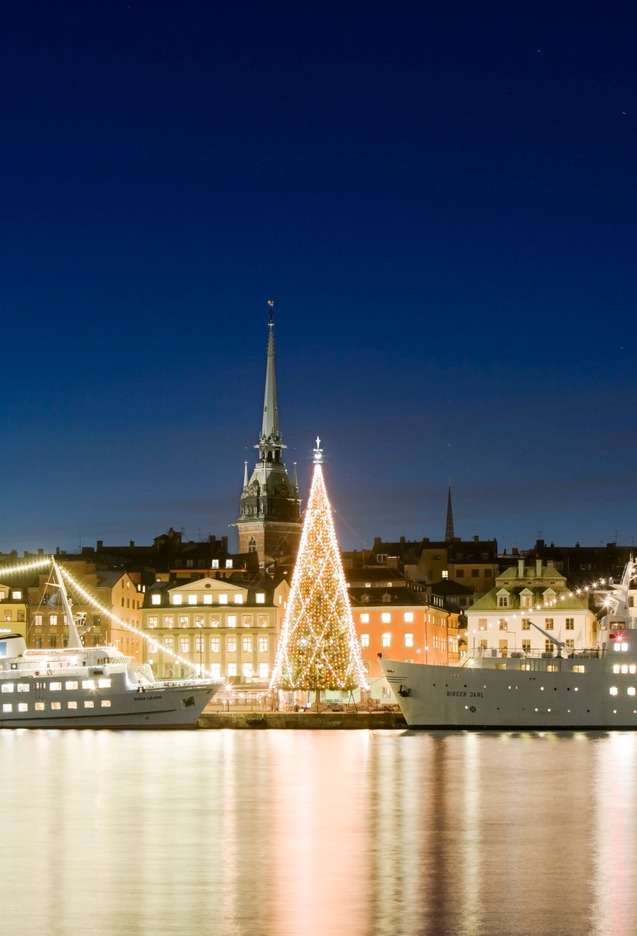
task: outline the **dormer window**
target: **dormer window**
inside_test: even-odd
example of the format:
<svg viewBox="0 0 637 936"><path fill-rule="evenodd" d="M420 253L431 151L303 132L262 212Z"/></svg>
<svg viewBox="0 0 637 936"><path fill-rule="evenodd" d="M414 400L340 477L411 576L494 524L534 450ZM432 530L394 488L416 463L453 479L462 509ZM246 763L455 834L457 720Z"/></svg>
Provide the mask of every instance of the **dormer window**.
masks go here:
<svg viewBox="0 0 637 936"><path fill-rule="evenodd" d="M391 595L387 592L385 592L382 597L382 601L385 603L389 603L391 600Z"/></svg>
<svg viewBox="0 0 637 936"><path fill-rule="evenodd" d="M497 606L500 608L506 608L510 607L510 595L508 591L504 589L497 592Z"/></svg>
<svg viewBox="0 0 637 936"><path fill-rule="evenodd" d="M524 588L520 593L520 607L523 609L531 609L533 601L533 596L531 590Z"/></svg>

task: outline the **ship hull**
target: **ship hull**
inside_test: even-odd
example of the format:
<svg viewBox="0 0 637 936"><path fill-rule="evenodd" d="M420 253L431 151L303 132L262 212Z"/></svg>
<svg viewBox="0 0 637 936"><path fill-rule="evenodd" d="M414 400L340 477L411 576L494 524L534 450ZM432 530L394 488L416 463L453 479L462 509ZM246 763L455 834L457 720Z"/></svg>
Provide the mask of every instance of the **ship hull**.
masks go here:
<svg viewBox="0 0 637 936"><path fill-rule="evenodd" d="M511 663L509 668L486 668L479 666L438 666L382 660L381 664L409 728L481 729L488 728L523 729L637 729L637 676L633 673L617 673L601 659L590 659L577 670L565 659L550 671L546 668L520 669Z"/></svg>

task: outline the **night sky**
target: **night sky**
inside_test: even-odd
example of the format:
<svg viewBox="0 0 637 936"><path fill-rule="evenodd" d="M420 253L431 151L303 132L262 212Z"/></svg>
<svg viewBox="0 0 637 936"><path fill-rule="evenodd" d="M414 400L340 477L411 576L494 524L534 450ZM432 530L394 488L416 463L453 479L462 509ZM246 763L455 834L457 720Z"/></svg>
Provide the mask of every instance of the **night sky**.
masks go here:
<svg viewBox="0 0 637 936"><path fill-rule="evenodd" d="M35 550L150 541L172 526L191 539L228 535L233 549L245 458L252 469L261 422L269 299L274 299L280 420L289 471L297 461L304 504L309 490L314 440L320 434L325 453L325 476L342 547L356 550L383 539L443 539L448 483L452 488L456 536L497 538L500 549L530 548L538 537L562 545L632 544L637 536L634 345L637 160L636 13L627 5L536 4L405 4L406 12L370 14L350 3L334 12L276 12L278 7L154 0L80 2L19 0L0 12L2 111L0 230L2 353L0 550Z"/></svg>

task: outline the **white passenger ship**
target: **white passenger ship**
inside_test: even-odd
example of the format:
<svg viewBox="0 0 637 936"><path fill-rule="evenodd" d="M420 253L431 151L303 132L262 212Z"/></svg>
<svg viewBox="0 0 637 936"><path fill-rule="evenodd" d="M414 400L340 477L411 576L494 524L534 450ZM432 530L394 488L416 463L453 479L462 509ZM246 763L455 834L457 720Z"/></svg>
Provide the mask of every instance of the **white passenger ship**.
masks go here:
<svg viewBox="0 0 637 936"><path fill-rule="evenodd" d="M598 646L566 654L564 645L531 621L555 646L554 652L537 655L512 654L505 657L496 649L468 655L458 665L448 666L392 661L381 657L380 663L409 728L631 729L637 727L637 632L628 610L628 591L635 566L632 561L625 568L621 582L610 586L614 611L601 618Z"/></svg>
<svg viewBox="0 0 637 936"><path fill-rule="evenodd" d="M63 649L27 649L24 637L19 634L0 634L0 728L193 728L205 706L224 684L218 680L200 678L189 680L158 681L149 665L137 663L113 646L86 648L82 643L58 565L51 561L69 628L69 645Z"/></svg>

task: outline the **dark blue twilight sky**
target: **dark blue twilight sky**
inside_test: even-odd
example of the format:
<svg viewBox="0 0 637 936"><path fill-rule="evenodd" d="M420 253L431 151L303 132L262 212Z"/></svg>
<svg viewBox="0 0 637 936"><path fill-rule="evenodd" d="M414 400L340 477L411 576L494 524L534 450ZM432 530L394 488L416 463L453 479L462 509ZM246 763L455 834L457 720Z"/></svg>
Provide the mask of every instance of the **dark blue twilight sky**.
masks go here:
<svg viewBox="0 0 637 936"><path fill-rule="evenodd" d="M261 417L269 298L276 299L277 372L282 433L307 498L315 436L324 440L326 479L344 548L370 546L374 537L442 538L450 478L457 536L497 538L501 549L530 547L538 536L562 544L633 543L637 535L634 345L637 166L636 13L626 4L604 4L587 13L580 3L409 4L379 15L349 3L333 12L280 12L273 6L166 0L23 1L3 5L1 17L2 143L0 150L0 304L3 326L0 486L0 549L71 549L96 543L148 542L171 525L189 537L233 535L245 457L253 464Z"/></svg>

